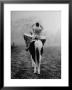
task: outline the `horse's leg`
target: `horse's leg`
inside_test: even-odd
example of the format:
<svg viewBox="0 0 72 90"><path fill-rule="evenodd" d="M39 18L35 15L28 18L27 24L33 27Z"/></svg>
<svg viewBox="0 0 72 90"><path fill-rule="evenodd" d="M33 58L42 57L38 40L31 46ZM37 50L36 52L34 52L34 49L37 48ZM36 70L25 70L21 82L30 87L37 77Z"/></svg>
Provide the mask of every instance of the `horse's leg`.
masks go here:
<svg viewBox="0 0 72 90"><path fill-rule="evenodd" d="M41 60L41 54L40 56L38 68L38 74L40 74L40 70Z"/></svg>
<svg viewBox="0 0 72 90"><path fill-rule="evenodd" d="M32 67L34 67L34 62L32 58L32 57L31 55Z"/></svg>
<svg viewBox="0 0 72 90"><path fill-rule="evenodd" d="M36 64L34 64L34 73L36 73Z"/></svg>

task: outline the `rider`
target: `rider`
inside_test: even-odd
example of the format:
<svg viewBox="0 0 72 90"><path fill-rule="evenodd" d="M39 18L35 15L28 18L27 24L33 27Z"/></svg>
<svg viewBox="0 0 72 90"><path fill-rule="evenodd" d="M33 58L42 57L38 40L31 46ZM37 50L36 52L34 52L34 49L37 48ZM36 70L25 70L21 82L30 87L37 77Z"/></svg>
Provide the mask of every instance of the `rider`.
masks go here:
<svg viewBox="0 0 72 90"><path fill-rule="evenodd" d="M41 33L41 32L43 28L37 21L36 23L32 25L33 32L32 36L33 34L33 39L37 39L35 38L40 39Z"/></svg>
<svg viewBox="0 0 72 90"><path fill-rule="evenodd" d="M36 22L36 23L32 25L32 28L33 32L30 32L31 36L32 36L32 40L30 42L37 40L35 39L40 39L41 33L41 32L43 28L39 23L40 22ZM26 49L28 52L29 44L28 47Z"/></svg>

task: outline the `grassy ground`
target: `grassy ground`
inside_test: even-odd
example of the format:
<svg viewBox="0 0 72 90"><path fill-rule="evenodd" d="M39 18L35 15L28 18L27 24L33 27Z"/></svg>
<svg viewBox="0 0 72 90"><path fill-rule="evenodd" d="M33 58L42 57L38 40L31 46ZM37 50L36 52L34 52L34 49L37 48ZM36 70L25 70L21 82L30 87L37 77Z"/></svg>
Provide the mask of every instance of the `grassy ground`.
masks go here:
<svg viewBox="0 0 72 90"><path fill-rule="evenodd" d="M20 46L18 47L12 48L11 53L11 78L14 79L61 79L61 52L59 47L52 47L44 48L44 52L42 58L41 67L41 71L40 75L36 74L33 73L33 67L32 66L30 57L29 52L26 52L24 47Z"/></svg>

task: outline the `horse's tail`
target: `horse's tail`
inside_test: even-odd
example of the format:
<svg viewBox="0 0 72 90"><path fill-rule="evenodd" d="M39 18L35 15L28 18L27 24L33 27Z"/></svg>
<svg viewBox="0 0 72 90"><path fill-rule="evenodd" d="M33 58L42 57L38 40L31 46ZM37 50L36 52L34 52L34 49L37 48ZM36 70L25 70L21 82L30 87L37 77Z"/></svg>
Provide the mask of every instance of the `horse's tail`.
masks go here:
<svg viewBox="0 0 72 90"><path fill-rule="evenodd" d="M38 47L37 49L36 47L35 54L35 60L38 66L39 62L40 55L38 54L40 54L39 51Z"/></svg>
<svg viewBox="0 0 72 90"><path fill-rule="evenodd" d="M37 64L38 65L39 64L40 56L41 53L40 53L42 46L42 42L40 40L36 40L38 41L35 41L35 61Z"/></svg>

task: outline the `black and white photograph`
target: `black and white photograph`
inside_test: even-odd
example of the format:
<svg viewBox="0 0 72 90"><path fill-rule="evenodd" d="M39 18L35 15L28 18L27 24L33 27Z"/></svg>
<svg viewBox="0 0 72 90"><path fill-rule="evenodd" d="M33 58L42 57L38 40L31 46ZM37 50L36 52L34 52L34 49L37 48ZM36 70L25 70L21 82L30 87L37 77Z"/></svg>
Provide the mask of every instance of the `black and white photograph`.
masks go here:
<svg viewBox="0 0 72 90"><path fill-rule="evenodd" d="M69 24L68 17L68 4L5 4L4 7L4 85L7 86L59 86L68 85L68 22Z"/></svg>
<svg viewBox="0 0 72 90"><path fill-rule="evenodd" d="M71 20L72 15L71 11L72 7L72 3L71 0L26 0L1 0L0 3L0 47L0 88L5 89L12 89L12 88L16 90L17 89L33 89L31 88L35 89L36 87L40 89L42 87L67 87L70 85L71 85L70 72L70 64L69 66L70 61L71 35L71 28L72 18Z"/></svg>
<svg viewBox="0 0 72 90"><path fill-rule="evenodd" d="M11 11L11 79L61 79L61 12L59 11Z"/></svg>

